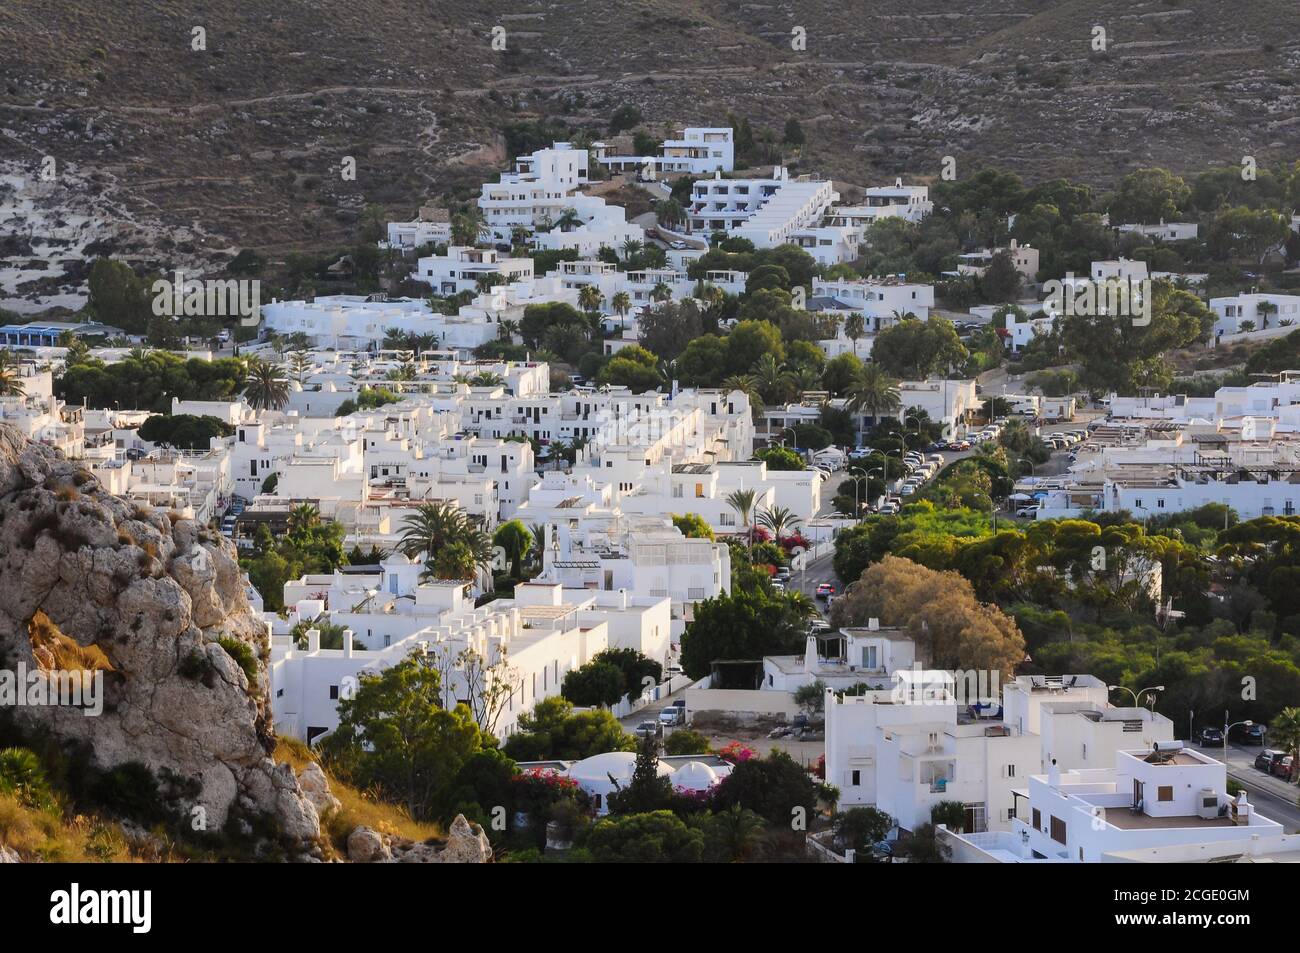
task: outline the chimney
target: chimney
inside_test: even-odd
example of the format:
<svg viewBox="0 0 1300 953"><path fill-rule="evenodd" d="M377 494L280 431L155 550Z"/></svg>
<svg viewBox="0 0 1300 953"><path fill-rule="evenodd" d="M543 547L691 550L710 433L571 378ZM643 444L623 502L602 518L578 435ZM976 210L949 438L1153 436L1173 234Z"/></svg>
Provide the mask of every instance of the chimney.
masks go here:
<svg viewBox="0 0 1300 953"><path fill-rule="evenodd" d="M345 629L343 636L343 651L345 659L353 657L354 643L354 632L350 629Z"/></svg>
<svg viewBox="0 0 1300 953"><path fill-rule="evenodd" d="M1055 789L1060 787L1060 771L1057 765L1057 761L1053 758L1050 763L1048 771L1048 780L1049 786Z"/></svg>
<svg viewBox="0 0 1300 953"><path fill-rule="evenodd" d="M317 653L320 649L320 641L321 633L319 629L312 628L307 631L308 649L309 653Z"/></svg>

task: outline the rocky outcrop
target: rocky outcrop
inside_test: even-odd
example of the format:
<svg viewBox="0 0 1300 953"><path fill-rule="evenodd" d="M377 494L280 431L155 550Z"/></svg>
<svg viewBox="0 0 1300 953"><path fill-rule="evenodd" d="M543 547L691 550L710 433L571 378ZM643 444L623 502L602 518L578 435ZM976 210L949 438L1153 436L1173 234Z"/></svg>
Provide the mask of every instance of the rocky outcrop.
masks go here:
<svg viewBox="0 0 1300 953"><path fill-rule="evenodd" d="M318 763L310 762L298 773L297 780L304 795L314 806L319 816L323 818L328 812L340 810L342 805L338 798L332 794L327 776Z"/></svg>
<svg viewBox="0 0 1300 953"><path fill-rule="evenodd" d="M113 496L102 488L92 474L0 424L0 662L11 671L96 666L102 679L103 713L93 717L70 705L21 706L11 709L20 729L40 726L83 753L95 769L108 770L132 762L146 766L158 781L166 807L180 815L189 829L267 834L305 855L320 836L318 813L289 766L272 761L273 738L265 661L269 652L269 629L247 601L232 545L195 522Z"/></svg>
<svg viewBox="0 0 1300 953"><path fill-rule="evenodd" d="M357 863L486 863L492 860L492 849L486 834L479 825L470 823L463 815L457 815L450 827L446 843L428 842L417 842L380 833L368 827L358 827L349 836L347 844L349 861Z"/></svg>

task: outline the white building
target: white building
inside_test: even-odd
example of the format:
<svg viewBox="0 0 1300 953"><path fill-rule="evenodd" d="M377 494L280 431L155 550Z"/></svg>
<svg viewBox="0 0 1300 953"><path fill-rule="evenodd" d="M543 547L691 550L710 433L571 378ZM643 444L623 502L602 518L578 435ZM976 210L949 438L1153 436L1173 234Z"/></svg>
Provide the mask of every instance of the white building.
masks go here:
<svg viewBox="0 0 1300 953"><path fill-rule="evenodd" d="M659 154L650 156L612 155L610 143L593 142L593 156L613 173L634 173L648 178L660 175L680 173L694 175L705 175L716 172L731 172L734 167L734 133L730 127L685 127L680 138L665 140L661 145Z"/></svg>
<svg viewBox="0 0 1300 953"><path fill-rule="evenodd" d="M1243 333L1243 325L1250 321L1253 330L1258 331L1293 325L1300 319L1300 296L1268 293L1245 293L1233 296L1209 299L1209 309L1215 313L1214 335Z"/></svg>
<svg viewBox="0 0 1300 953"><path fill-rule="evenodd" d="M1223 764L1177 741L1119 751L1107 768L1065 770L1051 764L1045 773L1032 775L1015 792L1017 806L1010 831L960 834L945 831L940 838L952 851L953 861L987 863L1099 863L1143 859L1136 852L1182 849L1185 856L1226 857L1254 854L1261 842L1281 845L1283 827L1257 813L1244 792L1234 797L1227 793L1227 771Z"/></svg>
<svg viewBox="0 0 1300 953"><path fill-rule="evenodd" d="M1180 222L1166 223L1162 218L1158 224L1129 223L1116 226L1117 232L1121 234L1137 234L1166 242L1187 241L1195 240L1198 236L1198 224L1194 222Z"/></svg>
<svg viewBox="0 0 1300 953"><path fill-rule="evenodd" d="M796 232L820 225L823 216L838 197L830 182L791 177L785 167L776 167L771 178L757 179L724 179L716 172L714 178L695 182L692 188L691 204L687 211L689 231L709 233L722 230L732 236L749 239L758 248L771 248L790 242Z"/></svg>
<svg viewBox="0 0 1300 953"><path fill-rule="evenodd" d="M462 246L450 246L444 255L420 258L412 278L429 283L436 295L448 296L467 291L476 292L480 290L480 282L489 279L498 286L533 277L533 262L531 258L502 257L496 250Z"/></svg>
<svg viewBox="0 0 1300 953"><path fill-rule="evenodd" d="M903 186L901 178L897 178L893 186L872 187L865 190L862 203L852 206L835 206L827 215L827 224L855 227L861 235L871 224L882 219L896 217L914 223L920 221L932 212L933 204L928 198L928 186Z"/></svg>

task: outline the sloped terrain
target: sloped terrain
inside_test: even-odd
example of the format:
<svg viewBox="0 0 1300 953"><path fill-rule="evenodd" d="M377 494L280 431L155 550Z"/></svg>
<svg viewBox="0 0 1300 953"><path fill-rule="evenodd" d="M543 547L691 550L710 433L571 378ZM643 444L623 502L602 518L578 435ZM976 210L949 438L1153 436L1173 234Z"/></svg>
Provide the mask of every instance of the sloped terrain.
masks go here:
<svg viewBox="0 0 1300 953"><path fill-rule="evenodd" d="M1288 0L1263 0L1230 12L1213 0L879 0L868 5L816 0L756 4L731 0L524 0L518 2L235 0L121 0L110 5L78 0L14 0L0 7L0 171L34 177L47 155L71 175L45 187L53 210L96 202L118 209L96 249L143 256L215 258L238 247L316 249L353 238L358 210L371 201L407 215L422 201L449 193L461 196L505 163L500 132L508 123L549 116L601 130L619 104L636 103L654 133L679 124L722 122L729 110L779 132L786 118L800 118L808 137L802 168L860 184L897 174L936 175L944 155L955 157L959 175L984 164L1007 166L1034 180L1064 173L1102 184L1138 165L1157 163L1188 172L1254 155L1262 161L1296 157L1300 8ZM0 183L0 229L21 233L24 209ZM338 172L345 155L358 161L355 182ZM1107 29L1107 52L1091 48L1096 25ZM791 50L792 29L806 30L806 51ZM493 27L505 29L506 51L491 50ZM191 49L194 28L205 30L206 50Z"/></svg>

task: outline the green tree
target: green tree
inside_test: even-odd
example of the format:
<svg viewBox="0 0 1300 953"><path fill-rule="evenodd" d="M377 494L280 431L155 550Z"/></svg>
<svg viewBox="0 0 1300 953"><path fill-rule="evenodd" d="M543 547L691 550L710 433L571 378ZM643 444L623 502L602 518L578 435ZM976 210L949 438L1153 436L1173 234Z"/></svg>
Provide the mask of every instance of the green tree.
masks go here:
<svg viewBox="0 0 1300 953"><path fill-rule="evenodd" d="M282 369L277 365L270 364L258 359L249 359L248 378L244 393L253 408L259 410L279 410L287 404L289 397L289 383L282 375Z"/></svg>
<svg viewBox="0 0 1300 953"><path fill-rule="evenodd" d="M506 754L518 761L557 760L582 760L600 753L636 750L636 739L626 731L607 708L576 712L573 703L562 697L553 696L540 701L532 711L520 716L517 731L508 738L503 747Z"/></svg>
<svg viewBox="0 0 1300 953"><path fill-rule="evenodd" d="M702 861L704 848L704 834L690 828L670 811L662 810L651 813L602 818L590 827L582 843L596 863L696 863Z"/></svg>
<svg viewBox="0 0 1300 953"><path fill-rule="evenodd" d="M483 748L485 739L465 705L449 711L440 705L441 687L438 672L413 656L375 674L363 673L355 694L338 702L339 727L321 742L320 751L335 774L362 788L380 790L386 798L403 804L413 817L424 819L435 818L452 783L465 762Z"/></svg>
<svg viewBox="0 0 1300 953"><path fill-rule="evenodd" d="M521 520L514 519L500 525L493 534L493 544L502 549L510 563L510 576L517 580L522 578L522 566L532 547L533 535Z"/></svg>
<svg viewBox="0 0 1300 953"><path fill-rule="evenodd" d="M714 539L714 533L710 525L698 514L694 513L680 514L672 514L672 520L674 525L688 538Z"/></svg>
<svg viewBox="0 0 1300 953"><path fill-rule="evenodd" d="M611 663L594 660L565 674L562 684L561 691L564 698L581 707L613 706L625 695L624 676L622 670Z"/></svg>

